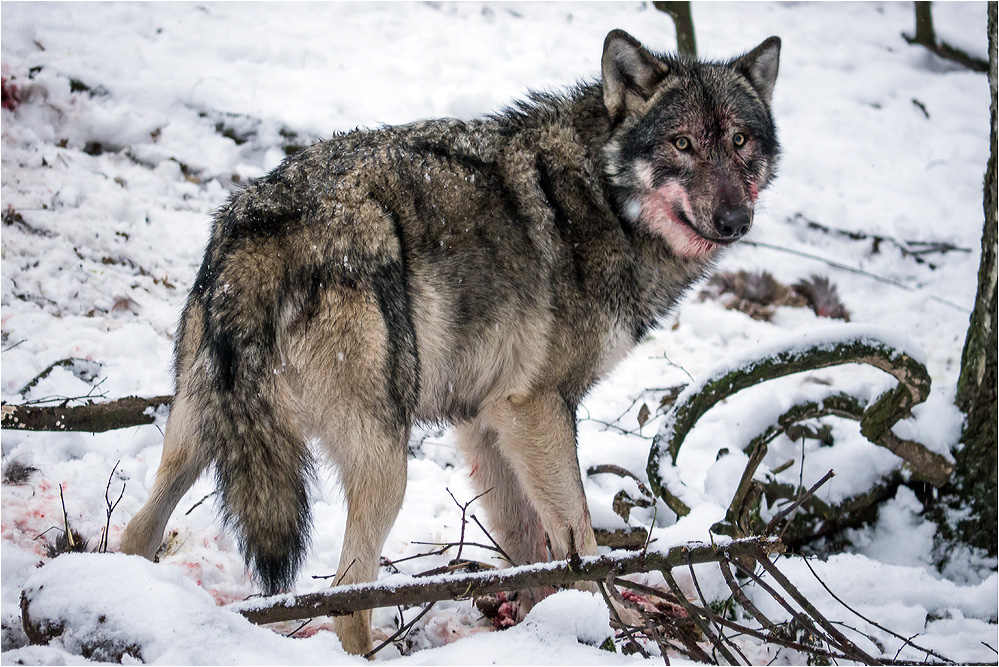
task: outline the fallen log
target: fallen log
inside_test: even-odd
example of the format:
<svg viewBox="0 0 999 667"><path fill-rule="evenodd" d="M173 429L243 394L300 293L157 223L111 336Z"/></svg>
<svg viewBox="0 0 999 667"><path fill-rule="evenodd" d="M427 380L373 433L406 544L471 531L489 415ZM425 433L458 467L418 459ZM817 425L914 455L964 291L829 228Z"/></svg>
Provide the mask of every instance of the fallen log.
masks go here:
<svg viewBox="0 0 999 667"><path fill-rule="evenodd" d="M154 413L159 407L171 405L174 396L165 395L148 398L132 396L105 402L89 401L81 405L69 406L64 404L51 406L2 404L2 429L58 432L67 431L95 433L154 423L156 417Z"/></svg>

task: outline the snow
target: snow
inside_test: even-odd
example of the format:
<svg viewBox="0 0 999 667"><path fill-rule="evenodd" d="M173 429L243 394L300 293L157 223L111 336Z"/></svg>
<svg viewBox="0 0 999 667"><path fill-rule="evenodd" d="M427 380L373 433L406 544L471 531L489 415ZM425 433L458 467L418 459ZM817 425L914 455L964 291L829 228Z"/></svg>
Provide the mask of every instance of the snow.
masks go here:
<svg viewBox="0 0 999 667"><path fill-rule="evenodd" d="M621 27L659 51L675 48L672 21L648 3L345 3L4 3L0 7L2 76L18 88L21 105L2 112L2 207L22 217L2 227L0 396L10 404L50 397L158 395L171 393L172 339L181 307L201 261L211 213L236 186L268 172L284 158L283 143L304 144L334 132L441 116L469 118L500 109L530 89L556 88L596 76L606 31ZM703 381L718 368L808 336L871 332L923 358L933 383L929 398L893 430L948 457L957 444L963 416L952 406L963 341L976 287L982 219L982 178L989 148L987 80L904 42L899 33L913 31L912 3L705 3L692 8L699 50L706 58L730 58L774 34L782 37L781 65L772 103L784 152L777 180L759 199L753 232L718 263L721 270L767 270L785 284L819 273L833 281L856 326L833 326L806 310L780 307L770 323L757 321L693 294L586 398L579 412L580 467L614 462L645 480L651 438L664 426L659 400L666 388ZM124 525L146 499L159 461L164 413L156 424L102 434L2 432L3 461L37 467L24 482L2 484L2 579L3 663L88 664L78 642L97 628L96 617L141 640L143 659L157 663L355 664L322 619L286 639L297 624L256 628L222 606L256 593L231 537L220 528L207 476L186 495L168 525L169 547L156 565L118 555L47 555L63 524L63 497L69 524L95 549L106 524L114 551ZM999 585L995 560L966 549L940 554L916 493L903 485L869 525L845 531L832 555L809 562L827 585L863 615L956 661L995 661ZM732 397L707 412L683 444L676 466L663 471L692 511L680 520L663 505L632 509L629 524L651 529L654 549L712 539L707 529L723 517L746 459L741 448L795 400L843 388L872 399L895 383L878 370L849 366L775 380ZM424 664L629 664L661 661L599 650L608 618L599 598L566 590L546 599L517 627L496 633L469 603L438 603L407 638L409 656L389 646L376 661ZM392 562L436 550L425 542L455 542L462 529L460 504L475 496L449 430L414 432L405 503L382 554ZM860 437L856 423L832 418L835 446L777 438L760 470L796 460L780 479L808 486L832 467L837 473L818 496L834 503L900 469L900 459ZM313 492L314 544L295 591L323 590L338 564L345 514L334 473L324 473ZM73 634L46 647L26 646L17 603L22 590L44 584L51 612L74 614ZM979 55L985 54L985 3L934 3L939 37ZM891 658L902 642L854 617L824 592L801 561L781 558L776 564L824 612L878 638ZM638 494L635 481L602 474L583 478L590 511L598 527L621 528L623 520L609 509L618 490ZM697 567L698 583L711 601L728 596L716 568ZM401 572L412 574L445 564L454 553L399 562ZM399 626L396 609L375 610L374 631L387 636ZM87 360L56 369L29 389L27 384L54 362L70 358ZM809 228L807 221L869 236L858 240ZM462 556L494 563L492 551L468 545ZM920 242L955 245L957 250L919 254ZM775 656L747 645L746 654L765 663ZM688 572L677 572L680 586L696 597ZM470 522L467 540L484 543L488 539ZM645 403L653 416L640 428L636 416ZM109 522L105 503L124 493ZM925 658L909 646L899 658Z"/></svg>
<svg viewBox="0 0 999 667"><path fill-rule="evenodd" d="M287 661L291 664L330 664L330 656L345 657L334 633L318 633L302 640L290 640L217 606L211 595L175 569L159 567L148 561L119 554L66 554L35 573L24 584L25 593L32 596L32 608L43 618L63 619L68 630L59 641L66 652L78 654L84 645L116 642L139 647L139 653L132 656L147 663L172 664L270 664ZM364 664L363 658L354 657L342 661Z"/></svg>

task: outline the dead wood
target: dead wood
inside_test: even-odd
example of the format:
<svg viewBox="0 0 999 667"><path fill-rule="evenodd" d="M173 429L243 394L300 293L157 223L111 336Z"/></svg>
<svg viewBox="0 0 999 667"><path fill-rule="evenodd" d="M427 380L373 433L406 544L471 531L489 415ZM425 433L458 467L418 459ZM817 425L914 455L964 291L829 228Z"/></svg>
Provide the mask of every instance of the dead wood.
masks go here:
<svg viewBox="0 0 999 667"><path fill-rule="evenodd" d="M399 583L373 583L334 588L324 591L293 596L284 595L235 603L229 607L256 624L305 619L317 616L335 616L378 607L423 604L445 599L460 600L501 592L544 587L565 587L582 581L603 582L609 575L618 576L655 570L664 571L681 565L717 562L723 558L757 557L762 553L781 553L784 547L778 538L754 538L734 542L723 546L692 544L675 547L666 553L642 552L625 556L612 555L579 559L575 565L571 560L459 575L446 575L410 580Z"/></svg>
<svg viewBox="0 0 999 667"><path fill-rule="evenodd" d="M71 406L64 404L50 406L2 404L2 429L58 432L67 431L96 433L154 423L155 419L153 412L160 407L172 404L173 396L160 396L149 398L132 396L106 402L88 402L81 405Z"/></svg>

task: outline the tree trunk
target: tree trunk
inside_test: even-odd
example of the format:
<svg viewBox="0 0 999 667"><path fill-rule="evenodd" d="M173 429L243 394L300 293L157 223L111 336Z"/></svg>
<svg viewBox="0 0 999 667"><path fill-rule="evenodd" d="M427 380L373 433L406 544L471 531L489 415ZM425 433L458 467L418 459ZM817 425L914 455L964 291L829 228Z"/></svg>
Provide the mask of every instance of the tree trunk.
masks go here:
<svg viewBox="0 0 999 667"><path fill-rule="evenodd" d="M931 7L931 2L927 1L918 1L914 3L915 7L915 34L912 40L915 43L923 45L931 48L935 46L936 42L935 32L933 27Z"/></svg>
<svg viewBox="0 0 999 667"><path fill-rule="evenodd" d="M930 1L916 1L915 6L915 32L912 36L903 32L902 37L909 43L923 46L938 56L955 62L974 71L986 73L989 68L988 60L982 60L971 55L962 49L937 39L933 25L931 5Z"/></svg>
<svg viewBox="0 0 999 667"><path fill-rule="evenodd" d="M656 9L668 13L672 18L675 24L677 39L677 49L679 54L692 58L696 58L696 44L692 19L690 1L657 1L652 4Z"/></svg>
<svg viewBox="0 0 999 667"><path fill-rule="evenodd" d="M989 67L988 76L991 95L991 120L990 155L985 176L983 201L985 218L978 282L978 290L962 356L962 364L957 393L957 405L968 415L962 438L963 446L956 454L955 492L972 511L972 516L958 524L959 536L971 544L986 549L994 557L997 552L997 456L999 450L997 443L997 175L996 168L997 116L997 65L996 54L997 4L990 2L988 8Z"/></svg>

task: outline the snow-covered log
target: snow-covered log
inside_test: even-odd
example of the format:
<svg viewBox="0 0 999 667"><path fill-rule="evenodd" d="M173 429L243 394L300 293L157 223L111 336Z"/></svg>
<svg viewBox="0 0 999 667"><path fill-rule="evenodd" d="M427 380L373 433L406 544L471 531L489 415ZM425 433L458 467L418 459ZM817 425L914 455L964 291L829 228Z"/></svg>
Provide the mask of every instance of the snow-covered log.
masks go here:
<svg viewBox="0 0 999 667"><path fill-rule="evenodd" d="M924 401L929 393L930 382L921 351L907 339L884 329L861 325L838 325L779 339L719 365L687 387L674 403L653 443L648 464L649 481L653 490L680 517L690 512L676 491L668 488L670 479L676 480L675 464L682 444L700 417L716 404L739 391L766 381L795 373L851 363L871 365L895 377L898 385L869 402L835 389L820 401L810 400L794 406L744 447L750 461L735 494L727 519L730 525L737 524L748 507L747 498L753 483L753 475L766 453L766 444L793 425L806 419L832 415L859 421L861 433L872 442L888 449L900 457L914 476L936 486L946 483L953 466L945 457L914 441L903 439L892 431L892 425L909 414L912 407ZM859 511L881 496L862 494L842 505ZM795 492L793 488L773 483L764 489L769 497ZM836 514L836 508L822 507L827 519ZM756 503L763 488L755 492Z"/></svg>

